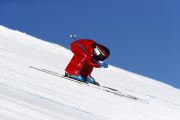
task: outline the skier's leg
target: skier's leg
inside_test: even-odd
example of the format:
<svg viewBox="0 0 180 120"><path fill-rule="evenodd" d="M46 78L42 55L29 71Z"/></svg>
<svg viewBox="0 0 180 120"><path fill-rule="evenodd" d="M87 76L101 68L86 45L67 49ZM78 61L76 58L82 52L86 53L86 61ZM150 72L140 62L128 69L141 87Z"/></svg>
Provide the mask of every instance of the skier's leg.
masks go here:
<svg viewBox="0 0 180 120"><path fill-rule="evenodd" d="M88 66L86 62L84 66L84 67L81 72L82 77L83 75L84 80L90 83L100 86L101 85L97 82L95 80L91 75L92 72L94 67L92 66ZM84 68L85 68L85 69L84 70Z"/></svg>
<svg viewBox="0 0 180 120"><path fill-rule="evenodd" d="M85 63L83 68L80 73L83 77L87 77L87 76L91 77L91 73L92 73L94 67L92 66L88 66L87 63Z"/></svg>
<svg viewBox="0 0 180 120"><path fill-rule="evenodd" d="M85 51L76 43L72 43L70 47L71 51L75 54L74 55L70 62L66 68L65 71L70 75L75 77L76 80L76 76L80 76L81 75L80 72L83 68L83 67L87 60L87 55ZM81 77L82 79L82 76Z"/></svg>
<svg viewBox="0 0 180 120"><path fill-rule="evenodd" d="M92 83L96 82L95 81L95 80L92 76L91 78L91 74L92 72L94 67L92 66L86 66L86 70L82 71L81 70L81 75L85 78L83 79L89 82Z"/></svg>

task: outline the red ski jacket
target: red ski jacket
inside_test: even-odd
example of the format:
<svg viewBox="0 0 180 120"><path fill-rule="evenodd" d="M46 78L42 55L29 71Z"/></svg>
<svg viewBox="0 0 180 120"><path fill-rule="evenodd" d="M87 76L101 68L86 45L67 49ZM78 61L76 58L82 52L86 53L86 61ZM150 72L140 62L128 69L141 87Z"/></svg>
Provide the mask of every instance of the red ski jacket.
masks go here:
<svg viewBox="0 0 180 120"><path fill-rule="evenodd" d="M93 59L93 52L94 48L95 47L91 46L97 42L92 41L94 40L84 39L78 40L78 42L85 48L83 49L77 42L77 41L73 42L70 47L71 51L75 54L77 54L84 58L85 62L87 59L87 65L89 66L100 67L100 64L93 61L94 57ZM87 53L85 51L86 49ZM98 61L97 59L96 61Z"/></svg>

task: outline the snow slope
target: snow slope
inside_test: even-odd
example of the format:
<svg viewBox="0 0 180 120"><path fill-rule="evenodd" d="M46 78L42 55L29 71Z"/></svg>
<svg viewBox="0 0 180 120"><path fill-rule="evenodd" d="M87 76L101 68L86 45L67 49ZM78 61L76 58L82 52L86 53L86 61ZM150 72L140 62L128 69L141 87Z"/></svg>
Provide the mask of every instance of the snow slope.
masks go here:
<svg viewBox="0 0 180 120"><path fill-rule="evenodd" d="M123 93L129 94L140 98L149 100L149 104L131 100L127 98L122 97L91 87L80 84L42 72L33 69L28 66L32 66L49 70L64 74L64 70L73 55L69 50L56 44L46 42L21 32L9 29L3 26L0 26L0 120L78 120L180 120L180 90L171 86L149 78L126 71L110 65L108 69L100 68L93 71L92 75L101 85L111 87L117 89Z"/></svg>

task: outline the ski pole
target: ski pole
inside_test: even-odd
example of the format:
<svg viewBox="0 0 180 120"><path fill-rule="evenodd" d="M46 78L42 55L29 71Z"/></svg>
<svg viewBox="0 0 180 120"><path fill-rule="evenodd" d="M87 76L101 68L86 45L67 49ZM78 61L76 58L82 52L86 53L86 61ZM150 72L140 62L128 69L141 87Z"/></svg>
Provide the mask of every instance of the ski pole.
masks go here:
<svg viewBox="0 0 180 120"><path fill-rule="evenodd" d="M69 36L76 40L78 44L82 47L84 51L88 54L88 53L85 49L78 41L76 38L80 39L75 35L71 35ZM94 59L92 60L96 62L99 63L99 62Z"/></svg>
<svg viewBox="0 0 180 120"><path fill-rule="evenodd" d="M83 48L84 51L88 54L88 53L85 49L78 41L78 40L75 39L78 38L79 40L79 38L75 36L77 35L70 35L70 37L71 37L77 41L79 45Z"/></svg>

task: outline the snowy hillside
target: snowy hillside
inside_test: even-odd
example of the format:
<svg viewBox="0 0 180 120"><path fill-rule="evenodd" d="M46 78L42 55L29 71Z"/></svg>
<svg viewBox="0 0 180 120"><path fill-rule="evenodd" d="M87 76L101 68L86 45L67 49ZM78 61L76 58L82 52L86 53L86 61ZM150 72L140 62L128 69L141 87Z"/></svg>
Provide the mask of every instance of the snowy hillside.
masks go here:
<svg viewBox="0 0 180 120"><path fill-rule="evenodd" d="M144 99L149 100L149 104L147 104L122 97L106 92L102 90L80 84L42 72L33 69L28 66L32 66L49 70L64 74L64 70L73 55L70 50L55 44L44 41L18 31L9 29L3 26L0 26L0 120L75 120L180 120L180 90L168 85L152 79L126 71L111 65L108 69L94 69L92 75L101 85L114 88L124 93L129 94ZM71 38L67 38L67 40Z"/></svg>

